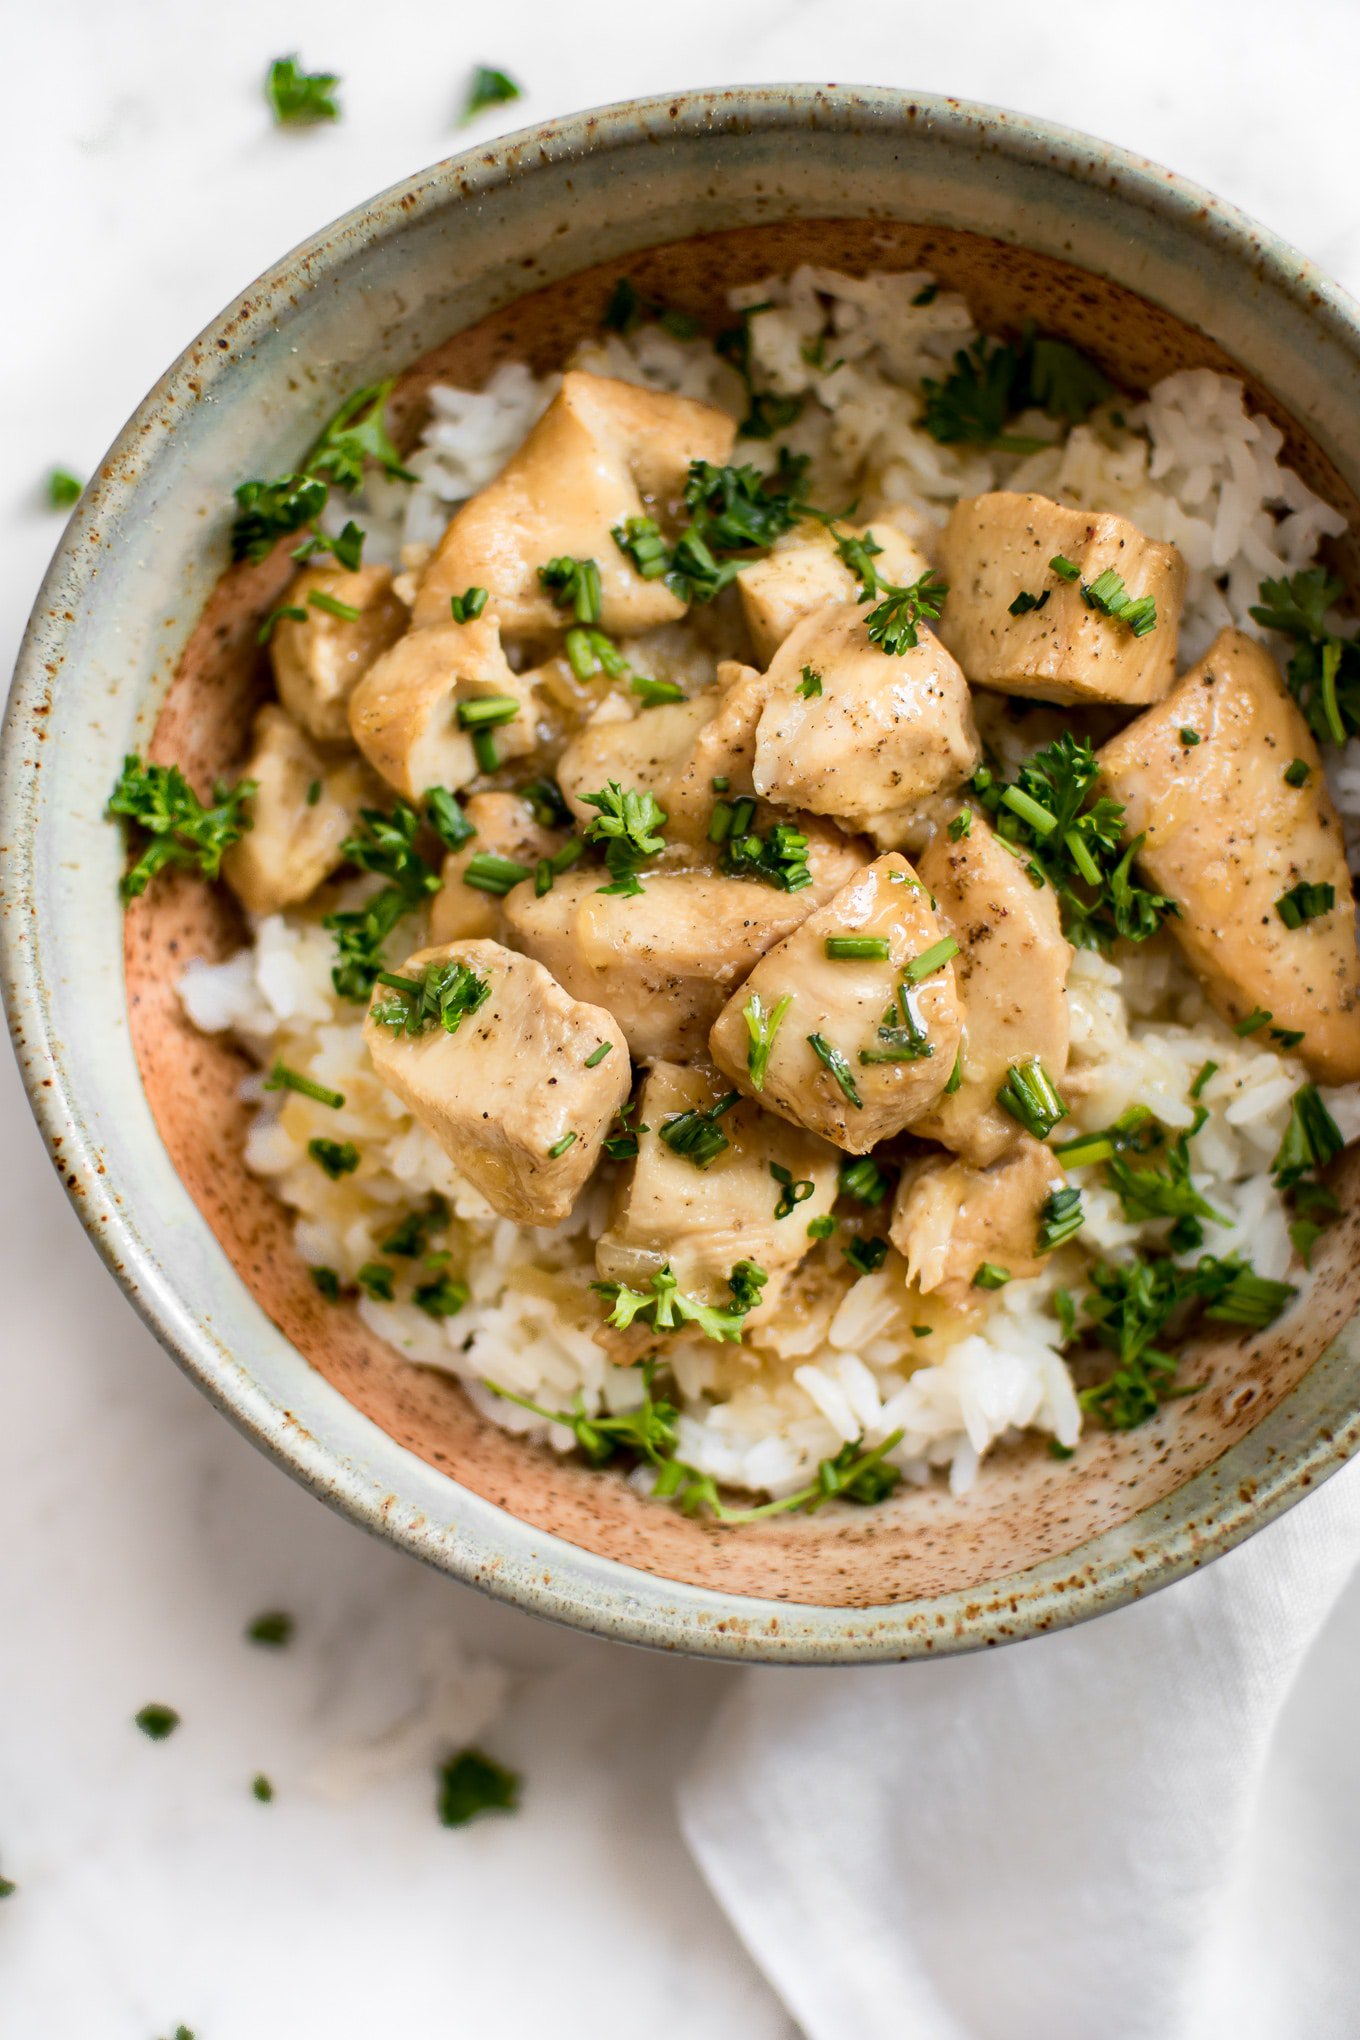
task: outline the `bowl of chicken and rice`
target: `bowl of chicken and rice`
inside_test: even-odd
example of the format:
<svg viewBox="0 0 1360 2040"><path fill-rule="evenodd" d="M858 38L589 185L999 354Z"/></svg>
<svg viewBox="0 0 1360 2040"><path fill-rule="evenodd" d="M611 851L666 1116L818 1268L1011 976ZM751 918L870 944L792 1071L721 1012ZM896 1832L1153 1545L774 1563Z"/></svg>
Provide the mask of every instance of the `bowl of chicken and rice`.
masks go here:
<svg viewBox="0 0 1360 2040"><path fill-rule="evenodd" d="M247 1434L334 1506L465 1581L602 1634L710 1655L831 1663L949 1653L1084 1619L1173 1580L1270 1520L1355 1446L1360 1002L1352 865L1360 856L1360 658L1353 605L1360 327L1345 295L1248 220L1153 165L1019 116L892 92L814 86L682 95L575 117L435 167L345 217L263 277L174 365L121 435L71 521L34 614L9 706L3 780L5 992L33 1108L93 1240L168 1349Z"/></svg>

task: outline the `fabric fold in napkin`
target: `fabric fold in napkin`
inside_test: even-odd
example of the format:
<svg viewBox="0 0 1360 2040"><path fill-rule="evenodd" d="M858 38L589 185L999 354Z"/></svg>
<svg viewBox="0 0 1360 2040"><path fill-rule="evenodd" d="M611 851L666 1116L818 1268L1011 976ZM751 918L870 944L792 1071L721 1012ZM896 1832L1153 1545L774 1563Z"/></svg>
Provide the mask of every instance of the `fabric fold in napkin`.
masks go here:
<svg viewBox="0 0 1360 2040"><path fill-rule="evenodd" d="M1360 2030L1360 1969L1351 1958L1360 1880L1360 1764L1353 1698L1360 1659L1360 1580L1346 1593L1360 1556L1360 1465L1353 1465L1246 1545L1167 1591L1074 1630L978 1656L856 1671L753 1669L721 1712L679 1797L685 1836L720 1902L809 2040L1290 2040L1351 2040Z"/></svg>

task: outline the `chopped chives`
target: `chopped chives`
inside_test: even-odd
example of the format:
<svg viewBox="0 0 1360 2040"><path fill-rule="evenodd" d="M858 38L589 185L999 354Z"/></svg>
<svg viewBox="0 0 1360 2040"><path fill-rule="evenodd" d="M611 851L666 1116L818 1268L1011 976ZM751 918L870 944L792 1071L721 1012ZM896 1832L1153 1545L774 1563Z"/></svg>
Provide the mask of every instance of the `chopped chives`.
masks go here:
<svg viewBox="0 0 1360 2040"><path fill-rule="evenodd" d="M826 957L831 960L873 959L878 960L887 960L890 953L889 940L884 937L831 936L825 939L824 948Z"/></svg>
<svg viewBox="0 0 1360 2040"><path fill-rule="evenodd" d="M462 875L462 882L469 887L497 896L504 896L512 887L533 875L533 866L483 851L475 854L470 860Z"/></svg>
<svg viewBox="0 0 1360 2040"><path fill-rule="evenodd" d="M807 1226L807 1236L814 1240L826 1240L835 1231L837 1221L829 1214L812 1219Z"/></svg>
<svg viewBox="0 0 1360 2040"><path fill-rule="evenodd" d="M996 1102L1036 1139L1044 1140L1060 1120L1068 1115L1067 1107L1038 1059L1011 1065L1006 1081L996 1093Z"/></svg>
<svg viewBox="0 0 1360 2040"><path fill-rule="evenodd" d="M478 768L484 774L494 773L499 767L500 760L498 750L492 730L487 728L476 728L470 734L471 745Z"/></svg>
<svg viewBox="0 0 1360 2040"><path fill-rule="evenodd" d="M547 1149L548 1158L557 1159L571 1147L578 1137L576 1131L569 1131Z"/></svg>
<svg viewBox="0 0 1360 2040"><path fill-rule="evenodd" d="M1042 837L1047 837L1057 826L1056 818L1039 802L1017 785L1013 784L1007 787L1001 798L1001 802L1036 831Z"/></svg>
<svg viewBox="0 0 1360 2040"><path fill-rule="evenodd" d="M944 1088L944 1095L955 1095L961 1087L963 1073L962 1048L957 1053L953 1068Z"/></svg>
<svg viewBox="0 0 1360 2040"><path fill-rule="evenodd" d="M965 806L949 823L947 832L950 840L955 841L969 837L971 833L972 809Z"/></svg>
<svg viewBox="0 0 1360 2040"><path fill-rule="evenodd" d="M334 1109L340 1109L345 1103L344 1094L324 1086L288 1067L280 1061L276 1061L262 1087L267 1091L289 1090Z"/></svg>
<svg viewBox="0 0 1360 2040"><path fill-rule="evenodd" d="M314 779L309 784L306 794L306 804L310 807L316 806L320 800L323 789L322 780Z"/></svg>
<svg viewBox="0 0 1360 2040"><path fill-rule="evenodd" d="M819 1033L813 1033L806 1037L815 1054L827 1069L849 1102L857 1109L863 1109L863 1104L845 1056Z"/></svg>
<svg viewBox="0 0 1360 2040"><path fill-rule="evenodd" d="M1335 906L1335 887L1329 882L1315 882L1301 881L1276 899L1275 911L1287 928L1295 931L1309 921L1324 916Z"/></svg>
<svg viewBox="0 0 1360 2040"><path fill-rule="evenodd" d="M727 775L714 775L711 780L711 789L716 793L724 793L728 791L731 781Z"/></svg>
<svg viewBox="0 0 1360 2040"><path fill-rule="evenodd" d="M345 1175L352 1173L358 1168L360 1161L360 1150L351 1142L342 1143L322 1138L314 1138L308 1141L308 1155L332 1181L337 1181Z"/></svg>
<svg viewBox="0 0 1360 2040"><path fill-rule="evenodd" d="M777 1032L792 1001L792 994L783 995L770 1011L766 1011L759 992L752 994L742 1010L749 1037L748 1054L748 1072L753 1087L757 1092L763 1089L769 1059Z"/></svg>
<svg viewBox="0 0 1360 2040"><path fill-rule="evenodd" d="M1271 1012L1262 1009L1258 1006L1247 1016L1234 1025L1234 1033L1241 1038L1249 1036L1269 1024L1273 1016Z"/></svg>
<svg viewBox="0 0 1360 2040"><path fill-rule="evenodd" d="M1063 1186L1051 1192L1041 1210L1036 1249L1041 1253L1050 1252L1064 1244L1080 1230L1085 1220L1081 1190L1074 1186Z"/></svg>
<svg viewBox="0 0 1360 2040"><path fill-rule="evenodd" d="M977 1269L972 1279L972 1286L987 1290L997 1290L1006 1285L1012 1278L1009 1270L995 1264L983 1261Z"/></svg>
<svg viewBox="0 0 1360 2040"><path fill-rule="evenodd" d="M902 975L910 985L918 984L938 970L959 953L959 945L953 937L943 937L919 955L905 963Z"/></svg>
<svg viewBox="0 0 1360 2040"><path fill-rule="evenodd" d="M593 1068L599 1065L610 1053L614 1044L610 1041L606 1041L598 1046L585 1060L584 1067Z"/></svg>
<svg viewBox="0 0 1360 2040"><path fill-rule="evenodd" d="M1074 582L1080 578L1080 568L1063 554L1058 554L1049 561L1050 570L1067 582Z"/></svg>
<svg viewBox="0 0 1360 2040"><path fill-rule="evenodd" d="M929 1325L913 1324L911 1328L913 1336L917 1338L923 1338L933 1335L934 1327Z"/></svg>
<svg viewBox="0 0 1360 2040"><path fill-rule="evenodd" d="M1192 1100L1198 1100L1203 1090L1213 1075L1217 1072L1219 1066L1214 1060L1207 1060L1200 1068L1189 1089L1189 1095Z"/></svg>
<svg viewBox="0 0 1360 2040"><path fill-rule="evenodd" d="M520 702L511 696L487 696L460 702L456 708L458 726L466 730L495 727L512 721L520 715Z"/></svg>
<svg viewBox="0 0 1360 2040"><path fill-rule="evenodd" d="M356 607L340 600L324 590L311 590L308 596L308 603L314 608L339 620L352 623L358 621L361 611Z"/></svg>
<svg viewBox="0 0 1360 2040"><path fill-rule="evenodd" d="M473 585L461 595L454 595L450 598L453 620L460 624L479 618L486 606L489 592L483 587Z"/></svg>

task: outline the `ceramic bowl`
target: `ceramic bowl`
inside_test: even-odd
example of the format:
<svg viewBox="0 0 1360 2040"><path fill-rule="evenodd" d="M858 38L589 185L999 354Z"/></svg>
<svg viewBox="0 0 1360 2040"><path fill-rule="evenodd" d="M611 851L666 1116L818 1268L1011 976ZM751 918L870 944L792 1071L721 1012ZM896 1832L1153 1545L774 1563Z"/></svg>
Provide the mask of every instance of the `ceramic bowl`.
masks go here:
<svg viewBox="0 0 1360 2040"><path fill-rule="evenodd" d="M485 1424L446 1378L413 1368L314 1293L281 1210L243 1168L240 1054L187 1028L173 986L188 957L226 955L241 933L229 900L172 876L123 919L116 896L122 845L101 814L124 751L152 743L203 780L236 764L260 680L254 629L287 575L287 561L223 575L233 484L290 467L345 393L399 372L398 415L414 430L422 391L437 376L474 381L507 354L547 367L599 317L614 279L626 272L680 306L710 311L726 286L812 260L855 271L926 266L967 293L984 328L1036 320L1088 349L1116 380L1135 389L1188 364L1239 372L1311 484L1354 517L1360 473L1360 329L1355 306L1306 262L1208 194L1105 145L1014 115L887 90L801 86L680 95L577 116L433 167L331 226L261 279L172 366L114 445L69 527L35 609L8 710L1 814L5 991L33 1109L89 1236L167 1349L246 1434L334 1507L431 1563L510 1602L616 1638L720 1657L842 1663L952 1653L1076 1622L1165 1584L1245 1537L1339 1465L1360 1438L1360 1156L1339 1168L1346 1217L1325 1236L1311 1293L1276 1336L1205 1344L1194 1364L1208 1386L1132 1435L1094 1435L1066 1465L1028 1444L999 1452L965 1499L936 1486L878 1507L727 1530L641 1501L621 1479L584 1470Z"/></svg>

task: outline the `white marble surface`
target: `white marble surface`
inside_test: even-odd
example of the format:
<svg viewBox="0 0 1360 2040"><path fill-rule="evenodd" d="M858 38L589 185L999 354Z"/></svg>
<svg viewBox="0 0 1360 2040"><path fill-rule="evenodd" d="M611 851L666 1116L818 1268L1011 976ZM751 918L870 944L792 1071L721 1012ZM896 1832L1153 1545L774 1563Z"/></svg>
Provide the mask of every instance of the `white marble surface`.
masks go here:
<svg viewBox="0 0 1360 2040"><path fill-rule="evenodd" d="M716 1702L740 1673L629 1653L530 1622L431 1575L331 1516L255 1455L174 1371L88 1251L32 1130L11 1065L0 1066L0 1238L5 1274L0 1482L0 1870L21 1887L0 1909L0 2032L17 2040L152 2040L184 2022L203 2040L355 2040L375 2032L509 2040L538 2032L613 2040L659 2018L670 2035L783 2040L793 2031L689 1865L670 1810L672 1789ZM226 300L290 245L348 206L457 145L450 121L470 62L503 64L530 88L502 125L680 84L843 76L987 98L1086 127L1173 164L1235 198L1354 284L1360 279L1353 83L1360 70L1360 8L1346 0L1301 0L1286 13L1259 0L1038 9L968 0L928 9L900 0L697 0L649 15L631 0L502 0L493 18L399 0L372 9L294 0L285 14L256 0L210 9L153 0L51 0L7 11L0 82L0 151L10 195L4 238L0 636L6 665L57 531L38 486L53 461L88 472L147 385ZM522 1814L453 1834L433 1819L432 1753L487 1700L487 1658L511 1675L486 1741L527 1776ZM266 59L289 48L344 75L344 124L297 137L271 133L257 89ZM271 1605L295 1612L298 1641L280 1654L247 1645L243 1625ZM150 1698L177 1706L184 1726L157 1746L130 1724ZM276 1784L272 1806L250 1797L257 1770Z"/></svg>

